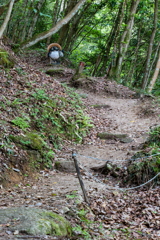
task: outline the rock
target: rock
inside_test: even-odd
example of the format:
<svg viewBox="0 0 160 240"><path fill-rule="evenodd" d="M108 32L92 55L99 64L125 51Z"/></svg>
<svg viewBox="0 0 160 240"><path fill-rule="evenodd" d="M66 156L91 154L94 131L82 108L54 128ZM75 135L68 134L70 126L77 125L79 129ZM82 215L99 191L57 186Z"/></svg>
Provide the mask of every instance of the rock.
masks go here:
<svg viewBox="0 0 160 240"><path fill-rule="evenodd" d="M111 106L110 105L106 105L104 104L100 105L96 104L98 105L90 105L94 107L92 108L98 108L96 109L105 108L111 108Z"/></svg>
<svg viewBox="0 0 160 240"><path fill-rule="evenodd" d="M18 208L14 208L0 209L0 224L5 224L9 222L14 219L19 219L19 221L15 223L17 224L15 225L10 225L8 230L15 232L24 232L28 234L29 235L43 235L62 236L66 236L71 235L71 228L70 224L66 219L59 215L50 211L42 210L44 209L28 208L20 207Z"/></svg>
<svg viewBox="0 0 160 240"><path fill-rule="evenodd" d="M98 137L101 139L108 139L119 140L124 143L128 143L133 141L133 139L132 139L126 134L114 134L106 132L101 132L103 133L98 133L97 136Z"/></svg>
<svg viewBox="0 0 160 240"><path fill-rule="evenodd" d="M61 161L56 161L55 164L55 168L60 171L66 172L70 172L75 173L76 172L75 165L73 161L67 161L59 160Z"/></svg>
<svg viewBox="0 0 160 240"><path fill-rule="evenodd" d="M61 212L63 213L61 214L65 214L69 212L71 210L67 207L63 207Z"/></svg>
<svg viewBox="0 0 160 240"><path fill-rule="evenodd" d="M62 68L58 68L57 67L53 68L47 69L46 74L50 75L51 76L60 75L64 75L64 69Z"/></svg>
<svg viewBox="0 0 160 240"><path fill-rule="evenodd" d="M133 139L132 139L128 137L129 138L124 138L120 140L120 142L125 143L129 143L133 141Z"/></svg>
<svg viewBox="0 0 160 240"><path fill-rule="evenodd" d="M98 82L97 78L93 77L86 76L85 74L76 72L71 81L71 85L74 87L78 88L79 87L83 88L87 88L87 89L94 85Z"/></svg>
<svg viewBox="0 0 160 240"><path fill-rule="evenodd" d="M37 202L35 206L38 207L42 205L43 204L39 202L38 204Z"/></svg>

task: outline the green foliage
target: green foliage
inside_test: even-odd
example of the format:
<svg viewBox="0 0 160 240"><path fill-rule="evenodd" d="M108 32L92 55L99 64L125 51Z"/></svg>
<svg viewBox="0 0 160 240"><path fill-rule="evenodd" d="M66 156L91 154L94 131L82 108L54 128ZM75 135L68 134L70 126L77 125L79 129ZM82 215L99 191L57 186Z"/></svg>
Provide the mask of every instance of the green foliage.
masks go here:
<svg viewBox="0 0 160 240"><path fill-rule="evenodd" d="M10 58L8 54L4 49L0 48L0 65L1 65L5 68L12 68L14 66L14 62L12 58L11 60L11 56Z"/></svg>
<svg viewBox="0 0 160 240"><path fill-rule="evenodd" d="M91 235L87 232L87 229L81 229L83 228L79 225L76 225L76 227L73 227L72 230L78 232L81 237L84 237L85 240L91 240L92 239Z"/></svg>
<svg viewBox="0 0 160 240"><path fill-rule="evenodd" d="M77 191L73 191L72 194L68 195L65 196L69 199L72 199L77 198Z"/></svg>
<svg viewBox="0 0 160 240"><path fill-rule="evenodd" d="M50 98L48 96L43 89L36 89L36 93L35 91L32 95L35 99L40 100L46 100Z"/></svg>
<svg viewBox="0 0 160 240"><path fill-rule="evenodd" d="M133 163L129 165L128 170L129 176L127 177L127 181L131 181L139 184L143 183L149 180L153 177L158 173L160 172L160 128L159 126L155 128L150 132L150 135L148 139L144 145L144 150L141 150L143 151L137 153L133 158L134 159L138 158L142 159L141 161L131 162ZM145 149L146 148L150 148L150 152L146 154ZM155 184L157 184L157 179L154 180Z"/></svg>
<svg viewBox="0 0 160 240"><path fill-rule="evenodd" d="M17 117L11 121L13 124L24 130L25 130L25 129L30 127L29 123L23 118L19 117Z"/></svg>
<svg viewBox="0 0 160 240"><path fill-rule="evenodd" d="M150 146L152 146L156 144L159 148L160 146L160 126L155 127L150 133L150 136L148 140Z"/></svg>

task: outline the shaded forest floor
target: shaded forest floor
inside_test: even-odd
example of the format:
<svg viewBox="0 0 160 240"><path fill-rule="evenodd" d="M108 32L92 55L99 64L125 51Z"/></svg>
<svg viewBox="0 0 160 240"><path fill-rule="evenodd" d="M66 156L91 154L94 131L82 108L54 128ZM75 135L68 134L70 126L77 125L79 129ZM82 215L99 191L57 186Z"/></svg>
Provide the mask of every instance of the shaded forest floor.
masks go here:
<svg viewBox="0 0 160 240"><path fill-rule="evenodd" d="M76 149L78 153L78 159L86 169L102 182L98 183L81 167L81 171L85 187L91 204L92 214L84 202L82 193L77 176L72 166L63 166L58 170L54 170L54 163L52 169L40 171L38 175L34 178L25 177L25 180L14 186L10 186L6 189L2 188L1 191L0 208L17 206L36 207L54 211L63 215L70 221L75 228L75 236L73 239L113 239L119 240L124 239L160 239L160 187L152 188L152 184L145 188L141 188L136 191L121 192L117 190L108 190L105 185L115 187L123 187L120 183L120 176L114 177L109 174L106 176L92 171L91 168L103 163L102 159L113 161L119 166L123 167L125 172L126 164L125 160L131 157L138 151L139 147L148 138L148 133L152 127L159 124L159 117L160 111L158 102L149 97L139 98L134 91L103 78L98 78L96 84L83 89L75 89L86 107L85 111L92 119L95 126L84 139L82 144L74 144L68 141L65 147L61 150L56 151L55 161L72 161L72 150ZM120 134L127 134L133 140L129 143L125 143L115 139L101 140L96 135L100 132L104 132ZM32 54L23 59L36 68L46 72L47 64L46 58L40 59ZM53 76L53 80L69 83L74 71L64 66L64 72ZM7 226L0 226L0 239L17 239L11 232L7 231ZM38 239L60 239L47 236L42 237L34 236ZM35 70L37 75L39 74L38 70ZM115 160L124 160L120 162ZM87 158L89 156L94 158ZM20 239L26 239L22 237Z"/></svg>

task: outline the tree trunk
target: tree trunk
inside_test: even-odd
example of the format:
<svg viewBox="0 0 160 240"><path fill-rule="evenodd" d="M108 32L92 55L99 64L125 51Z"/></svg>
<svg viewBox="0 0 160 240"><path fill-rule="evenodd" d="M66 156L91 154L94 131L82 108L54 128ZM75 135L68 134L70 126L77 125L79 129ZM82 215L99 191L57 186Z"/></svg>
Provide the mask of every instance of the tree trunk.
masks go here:
<svg viewBox="0 0 160 240"><path fill-rule="evenodd" d="M66 36L67 32L69 32L69 26L70 26L69 22L63 26L60 32L60 35L58 40L57 43L61 45L63 44L63 41ZM71 2L70 2L65 12L65 16L66 15L70 12L71 12L74 7L76 3L76 0L75 0Z"/></svg>
<svg viewBox="0 0 160 240"><path fill-rule="evenodd" d="M16 0L11 0L9 4L7 13L2 25L0 28L0 39L1 39L4 32L7 26L8 22L10 18L11 13L13 8L14 2Z"/></svg>
<svg viewBox="0 0 160 240"><path fill-rule="evenodd" d="M34 16L33 15L32 21L29 28L27 36L27 39L30 39L32 37L35 27L36 23L38 19L40 10L43 4L44 0L39 0L39 2L37 4L36 9L37 11Z"/></svg>
<svg viewBox="0 0 160 240"><path fill-rule="evenodd" d="M45 32L39 34L26 42L21 44L21 46L23 49L31 46L42 40L47 38L60 30L62 27L63 26L69 22L79 10L87 0L80 0L72 10L71 12L56 24L56 26L55 26L49 30Z"/></svg>
<svg viewBox="0 0 160 240"><path fill-rule="evenodd" d="M157 55L159 50L160 44L160 40L159 42L156 49L154 56L154 57L150 66L149 71L147 78L147 82L148 82L152 68L153 68L153 65L157 57Z"/></svg>
<svg viewBox="0 0 160 240"><path fill-rule="evenodd" d="M116 52L117 39L120 31L123 19L125 7L127 2L127 0L125 0L124 4L123 5L122 11L121 12L121 16L118 29L116 32L114 46L114 51Z"/></svg>
<svg viewBox="0 0 160 240"><path fill-rule="evenodd" d="M118 57L117 58L116 63L116 67L114 67L112 68L112 72L109 74L113 77L115 77L119 79L122 67L123 60L127 51L129 44L132 32L132 27L133 29L135 15L138 5L140 1L141 0L137 0L133 2L130 13L126 28L125 29L122 35L120 44L119 49Z"/></svg>
<svg viewBox="0 0 160 240"><path fill-rule="evenodd" d="M27 15L25 19L25 24L24 24L22 33L20 38L20 42L23 42L25 39L26 34L27 30L26 31L27 27L32 11L30 9L32 9L33 5L33 2L31 2L30 7L27 14Z"/></svg>
<svg viewBox="0 0 160 240"><path fill-rule="evenodd" d="M96 73L98 68L100 64L102 59L103 59L103 63L101 67L98 72L99 73L101 73L105 71L107 62L109 59L110 53L110 49L112 45L115 34L117 31L118 26L120 22L123 6L123 2L121 2L119 8L118 13L116 18L115 23L113 26L111 31L109 37L106 42L106 46L105 55L103 53L99 54L101 55L98 61L98 58L97 60L94 71L92 75L93 76L97 75Z"/></svg>
<svg viewBox="0 0 160 240"><path fill-rule="evenodd" d="M12 36L12 38L14 42L18 42L19 40L20 33L22 32L24 25L24 21L26 14L28 2L30 0L24 0L22 7L22 9L24 9L22 17L21 17L16 25L16 30L18 31L15 31L15 36ZM20 26L18 29L19 24Z"/></svg>
<svg viewBox="0 0 160 240"><path fill-rule="evenodd" d="M91 4L92 3L88 3L85 7L78 16L78 14L77 13L74 17L72 23L70 27L70 29L67 35L66 40L64 44L65 47L64 48L65 51L71 51L73 48L74 43L80 34L81 33L88 22L89 21L85 21L83 25L82 25L80 29L78 28L79 26L80 21L83 17L83 13L86 12L86 11Z"/></svg>
<svg viewBox="0 0 160 240"><path fill-rule="evenodd" d="M56 0L55 6L53 14L54 18L53 16L53 22L52 27L54 27L56 23L57 19L58 8L59 0ZM49 37L48 37L46 45L48 46L50 43L52 35Z"/></svg>
<svg viewBox="0 0 160 240"><path fill-rule="evenodd" d="M156 32L157 25L157 21L158 5L158 0L155 0L154 16L154 23L153 30L151 35L150 42L147 55L147 59L146 63L145 70L142 83L142 88L144 91L146 87L148 82L147 78L148 76L149 67L151 56L153 45L154 40Z"/></svg>
<svg viewBox="0 0 160 240"><path fill-rule="evenodd" d="M158 60L156 66L156 68L151 81L148 88L148 92L151 92L153 88L159 73L160 67L160 51L159 54Z"/></svg>
<svg viewBox="0 0 160 240"><path fill-rule="evenodd" d="M142 25L143 22L141 22L141 26L140 26L138 34L138 38L137 41L138 41L135 52L135 57L132 63L131 62L131 67L133 63L132 73L131 71L131 78L130 75L130 70L129 72L127 80L128 83L130 77L130 87L131 85L133 76L134 72L134 71L136 64L138 53L139 47L144 35L145 31L143 33L141 39L140 36Z"/></svg>

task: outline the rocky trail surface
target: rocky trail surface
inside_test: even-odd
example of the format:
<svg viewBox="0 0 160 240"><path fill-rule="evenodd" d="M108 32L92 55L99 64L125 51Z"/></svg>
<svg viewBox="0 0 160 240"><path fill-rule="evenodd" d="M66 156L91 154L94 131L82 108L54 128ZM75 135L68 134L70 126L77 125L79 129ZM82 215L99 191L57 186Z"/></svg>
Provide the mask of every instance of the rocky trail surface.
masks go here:
<svg viewBox="0 0 160 240"><path fill-rule="evenodd" d="M119 188L120 179L109 175L104 176L91 170L91 168L102 164L104 159L125 167L125 160L134 155L138 148L146 139L151 127L159 124L159 104L148 97L140 98L132 98L132 92L125 87L118 86L108 80L108 93L100 90L94 92L87 89L74 89L80 96L86 108L86 112L93 120L95 127L88 136L84 139L83 144L70 144L62 151L57 150L55 159L63 163L58 171L53 166L52 170L46 170L40 171L36 177L31 179L26 176L24 181L17 184L6 189L1 186L0 203L0 209L12 207L24 207L46 209L65 216L75 228L75 237L62 239L112 239L120 240L125 239L160 239L160 191L159 187L152 189L152 187L134 191L122 192L118 190L109 190L107 186ZM102 182L97 182L81 167L82 176L91 206L92 212L89 209L87 205L83 200L83 196L73 164L72 153L72 149L76 149L78 159L86 169ZM4 225L0 223L0 239L61 239L61 238L48 236L30 236L23 233L8 230L11 223ZM97 137L97 133L105 132L113 134L127 134L131 141L125 143L119 139L101 139ZM65 76L58 75L56 79L61 82L65 80ZM118 88L123 88L123 95L119 95ZM107 80L102 79L99 82L99 84ZM88 222L82 220L84 215ZM68 74L66 82L68 83ZM120 162L116 160L124 160Z"/></svg>

